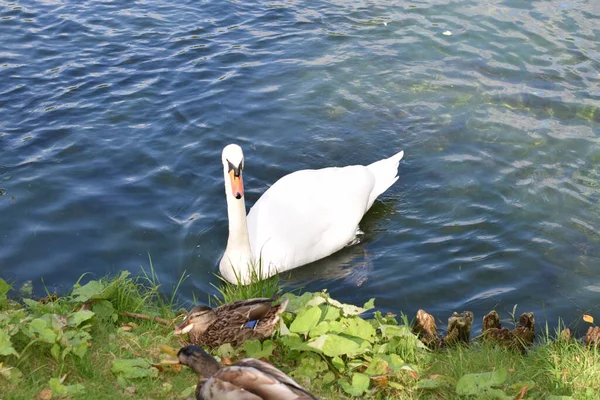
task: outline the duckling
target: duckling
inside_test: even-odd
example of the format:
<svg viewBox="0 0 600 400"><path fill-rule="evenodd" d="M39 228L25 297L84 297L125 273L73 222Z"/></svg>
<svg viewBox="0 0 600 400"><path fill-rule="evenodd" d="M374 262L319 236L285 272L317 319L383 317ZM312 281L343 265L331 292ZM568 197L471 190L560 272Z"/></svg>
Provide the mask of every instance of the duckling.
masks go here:
<svg viewBox="0 0 600 400"><path fill-rule="evenodd" d="M198 306L189 311L182 322L175 330L176 335L188 333L190 342L204 347L215 348L226 343L231 343L234 347L249 339L264 339L271 336L279 321L280 315L285 309L288 303L288 298L277 305L273 305L275 298L256 298L226 304L213 309L206 306Z"/></svg>
<svg viewBox="0 0 600 400"><path fill-rule="evenodd" d="M530 312L521 314L519 322L516 328L512 330L502 327L498 313L496 311L492 311L483 317L483 321L482 338L486 341L499 344L505 347L525 352L528 346L532 345L535 338L535 323L534 314Z"/></svg>
<svg viewBox="0 0 600 400"><path fill-rule="evenodd" d="M179 350L177 356L180 363L188 366L201 376L196 389L196 400L318 400L313 395L281 371L268 363L252 358L242 359L233 365L222 368L216 360L199 346L189 345Z"/></svg>

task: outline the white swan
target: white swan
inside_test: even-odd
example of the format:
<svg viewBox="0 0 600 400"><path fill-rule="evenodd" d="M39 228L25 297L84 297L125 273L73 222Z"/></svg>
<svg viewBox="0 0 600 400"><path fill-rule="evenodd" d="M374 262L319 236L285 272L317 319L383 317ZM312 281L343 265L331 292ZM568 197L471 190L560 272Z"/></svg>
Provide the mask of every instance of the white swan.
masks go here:
<svg viewBox="0 0 600 400"><path fill-rule="evenodd" d="M226 250L220 262L220 274L231 283L249 283L260 261L260 278L264 279L277 273L298 267L331 255L356 240L359 222L372 205L376 198L396 182L399 163L403 156L403 151L367 166L356 165L339 168L333 167L315 170L301 170L285 176L272 185L260 198L246 216L242 172L244 168L244 159L241 147L231 143L223 149L222 156L229 224L229 235Z"/></svg>

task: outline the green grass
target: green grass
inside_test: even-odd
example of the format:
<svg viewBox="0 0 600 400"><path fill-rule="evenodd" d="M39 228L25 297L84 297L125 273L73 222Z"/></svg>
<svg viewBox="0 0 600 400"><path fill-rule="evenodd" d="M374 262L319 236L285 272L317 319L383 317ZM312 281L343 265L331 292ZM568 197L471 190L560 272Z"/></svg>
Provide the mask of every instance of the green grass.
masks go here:
<svg viewBox="0 0 600 400"><path fill-rule="evenodd" d="M323 306L329 297L325 294L309 294L288 296L290 313L285 313L283 318L292 335L276 334L269 343L249 343L229 354L230 349L216 350L218 355L236 358L261 354L322 399L352 398L342 386L344 380L352 391L359 385L351 377L368 375L368 388L358 397L380 399L442 399L495 398L501 392L507 398L558 399L562 396L575 399L595 399L600 391L600 355L597 349L584 346L578 341L557 339L559 335L548 328L538 338L538 343L525 354L478 342L434 352L422 349L408 331L409 319L402 315L398 322L390 316L371 318L371 314L339 316L350 309L348 305ZM26 300L26 307L6 297L7 286L0 280L0 399L33 399L53 391L53 398L94 399L117 398L143 399L156 398L184 399L191 396L198 378L191 370L184 368L180 371L165 366L158 372L150 365L162 359L160 346L182 347L185 339L173 335L173 326L124 316L123 312L135 312L176 321L176 292L183 279L166 296L150 263L150 269L135 278L127 274L76 285L72 293L45 304ZM347 329L333 326L369 317L367 325L355 325L354 339L370 336L372 350L362 353L353 353L340 346L340 357L333 357L313 351L303 343L322 334L317 332L324 322L332 325L327 334L349 338ZM66 315L68 321L79 316L83 322L62 328L61 335L65 337L71 333L90 334L78 357L76 344L63 359L52 355L52 343L44 341L44 330L33 330L31 320L51 318ZM280 292L277 276L258 284L238 287L226 283L219 287L219 303L257 296L269 297ZM497 392L484 392L471 396L458 396L457 383L472 375L502 370L509 372L506 379L492 388ZM144 367L128 370L132 375L117 375L111 371L116 362L149 362ZM371 337L369 324L375 327L384 325L398 330L396 336L384 336L378 331ZM318 306L324 311L321 319L304 328L299 326L310 322L312 310ZM83 304L95 313L90 319L79 312ZM388 353L394 354L397 367L387 366ZM62 353L66 347L57 339L56 345ZM303 319L303 323L293 324L297 319ZM11 354L8 346L20 355ZM52 331L61 329L46 325ZM375 368L377 359L382 364Z"/></svg>
<svg viewBox="0 0 600 400"><path fill-rule="evenodd" d="M260 260L258 265L250 267L250 283L246 285L241 284L242 280L236 269L233 270L237 283L233 284L218 275L221 283L219 287L211 283L211 284L217 291L219 295L213 295L213 299L218 305L252 298L268 298L276 296L281 293L281 288L279 284L279 273L262 280L259 278L263 276L262 263Z"/></svg>

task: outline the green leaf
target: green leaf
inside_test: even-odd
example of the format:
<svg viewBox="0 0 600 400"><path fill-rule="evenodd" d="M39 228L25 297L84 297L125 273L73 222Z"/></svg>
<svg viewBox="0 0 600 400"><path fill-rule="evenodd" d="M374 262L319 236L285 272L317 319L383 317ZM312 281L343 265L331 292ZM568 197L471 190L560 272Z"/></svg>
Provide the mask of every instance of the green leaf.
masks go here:
<svg viewBox="0 0 600 400"><path fill-rule="evenodd" d="M118 359L114 360L111 370L117 377L121 377L126 379L130 379L152 377L158 377L158 370L152 366L150 362L142 358L137 358L135 359Z"/></svg>
<svg viewBox="0 0 600 400"><path fill-rule="evenodd" d="M115 322L117 317L118 317L116 313L113 305L110 301L106 300L102 300L95 302L92 306L92 310L96 315L100 319L104 321L111 322Z"/></svg>
<svg viewBox="0 0 600 400"><path fill-rule="evenodd" d="M91 281L86 284L82 286L76 287L72 292L73 300L79 303L83 303L89 300L95 296L99 295L105 290L105 286L102 282L98 281Z"/></svg>
<svg viewBox="0 0 600 400"><path fill-rule="evenodd" d="M252 340L248 340L244 342L243 347L248 357L253 358L266 358L272 355L274 348L274 343L270 340L266 340L262 343L258 340L254 339Z"/></svg>
<svg viewBox="0 0 600 400"><path fill-rule="evenodd" d="M19 357L19 355L12 345L10 336L8 334L3 328L1 331L0 329L0 355L3 356L13 355L17 357Z"/></svg>
<svg viewBox="0 0 600 400"><path fill-rule="evenodd" d="M229 343L224 343L226 344L222 344L217 350L217 354L222 358L225 357L230 358L234 356L236 352L232 345Z"/></svg>
<svg viewBox="0 0 600 400"><path fill-rule="evenodd" d="M49 343L55 343L57 339L57 333L53 331L53 330L49 328L47 323L44 319L40 318L36 318L29 323L28 328L30 334L37 337L41 341Z"/></svg>
<svg viewBox="0 0 600 400"><path fill-rule="evenodd" d="M357 317L351 318L346 318L341 321L345 326L343 333L347 335L355 336L366 340L373 343L376 333L376 331L370 323L361 318Z"/></svg>
<svg viewBox="0 0 600 400"><path fill-rule="evenodd" d="M327 321L322 321L312 328L309 333L309 337L313 338L318 337L329 332L330 332L330 323Z"/></svg>
<svg viewBox="0 0 600 400"><path fill-rule="evenodd" d="M0 362L0 377L5 379L13 383L17 383L22 379L23 375L20 370L14 367L8 366L4 366L2 362Z"/></svg>
<svg viewBox="0 0 600 400"><path fill-rule="evenodd" d="M113 280L108 283L93 280L82 286L78 286L72 291L71 295L75 302L84 303L90 300L104 300L109 299L118 288L122 281L128 277L130 273L127 271L122 271L118 278Z"/></svg>
<svg viewBox="0 0 600 400"><path fill-rule="evenodd" d="M369 310L374 308L375 307L374 302L375 302L375 298L372 298L364 304L363 307L365 310Z"/></svg>
<svg viewBox="0 0 600 400"><path fill-rule="evenodd" d="M291 332L298 333L306 333L314 327L319 322L322 312L320 308L315 306L306 309L302 309L292 323L289 328Z"/></svg>
<svg viewBox="0 0 600 400"><path fill-rule="evenodd" d="M301 358L300 363L290 374L293 377L301 379L307 379L313 380L317 378L320 373L328 370L328 366L326 362L321 359L321 357L316 354L312 353L307 353Z"/></svg>
<svg viewBox="0 0 600 400"><path fill-rule="evenodd" d="M322 309L323 313L322 320L327 321L336 320L340 318L341 313L340 309L337 308L332 306L326 305L321 305L320 308Z"/></svg>
<svg viewBox="0 0 600 400"><path fill-rule="evenodd" d="M343 360L338 356L334 357L333 357L331 361L333 366L339 371L342 372L345 370L345 365Z"/></svg>
<svg viewBox="0 0 600 400"><path fill-rule="evenodd" d="M363 374L359 373L354 373L352 376L352 384L348 383L346 380L342 379L338 380L338 382L347 393L353 396L360 396L364 394L368 390L370 381L369 377Z"/></svg>
<svg viewBox="0 0 600 400"><path fill-rule="evenodd" d="M291 293L287 293L282 296L282 300L288 298L289 302L286 308L286 312L296 313L301 310L305 308L307 303L316 295L309 292L304 292L301 296L297 296Z"/></svg>
<svg viewBox="0 0 600 400"><path fill-rule="evenodd" d="M327 302L333 306L337 307L337 308L341 309L343 315L346 316L354 316L359 315L367 311L366 309L349 304L345 304L333 299L329 298L327 298Z"/></svg>
<svg viewBox="0 0 600 400"><path fill-rule="evenodd" d="M40 303L37 301L27 298L23 298L22 300L25 305L32 309L35 309L40 306Z"/></svg>
<svg viewBox="0 0 600 400"><path fill-rule="evenodd" d="M81 384L69 385L68 386L61 383L59 379L55 378L51 378L49 381L49 385L51 390L53 394L58 395L59 397L75 395L83 393L85 389L84 385Z"/></svg>
<svg viewBox="0 0 600 400"><path fill-rule="evenodd" d="M51 354L56 361L59 361L60 359L61 348L59 344L57 343L55 343L51 348Z"/></svg>
<svg viewBox="0 0 600 400"><path fill-rule="evenodd" d="M78 326L83 322L88 320L92 318L95 314L93 311L85 310L83 311L78 311L69 315L67 320L69 325L73 327L77 327Z"/></svg>
<svg viewBox="0 0 600 400"><path fill-rule="evenodd" d="M362 340L358 339L353 339L334 334L325 334L314 340L309 341L306 345L330 357L333 357L343 355L347 355L351 356L363 353L368 349L362 346Z"/></svg>
<svg viewBox="0 0 600 400"><path fill-rule="evenodd" d="M499 386L504 383L508 375L508 371L504 368L500 368L494 371L485 373L468 374L461 377L457 383L456 388L456 393L460 395L491 396L495 398L506 398L504 392L491 388L494 386ZM501 393L504 397L498 397Z"/></svg>
<svg viewBox="0 0 600 400"><path fill-rule="evenodd" d="M0 304L2 304L7 300L7 296L6 296L8 292L11 288L11 284L10 286L6 281L1 278L0 279Z"/></svg>
<svg viewBox="0 0 600 400"><path fill-rule="evenodd" d="M289 329L282 318L280 318L279 323L279 335L282 336L286 336L290 334L290 330Z"/></svg>
<svg viewBox="0 0 600 400"><path fill-rule="evenodd" d="M194 398L195 393L197 385L193 385L181 391L177 397L177 398L181 398L185 399L190 398Z"/></svg>
<svg viewBox="0 0 600 400"><path fill-rule="evenodd" d="M380 357L374 357L367 368L364 373L370 376L380 375L384 375L388 373L390 368L388 362Z"/></svg>

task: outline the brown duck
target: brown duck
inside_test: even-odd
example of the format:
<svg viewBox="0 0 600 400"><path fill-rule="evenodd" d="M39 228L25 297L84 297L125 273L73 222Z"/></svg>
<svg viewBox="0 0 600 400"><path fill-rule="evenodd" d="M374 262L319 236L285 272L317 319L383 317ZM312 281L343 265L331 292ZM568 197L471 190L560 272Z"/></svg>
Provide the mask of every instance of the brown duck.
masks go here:
<svg viewBox="0 0 600 400"><path fill-rule="evenodd" d="M196 389L196 400L224 400L228 399L243 400L318 400L313 395L281 371L268 363L255 359L249 358L243 359L230 366L222 368L216 360L199 346L188 345L177 352L178 362L191 368L201 376Z"/></svg>
<svg viewBox="0 0 600 400"><path fill-rule="evenodd" d="M273 305L275 298L256 298L226 304L213 309L206 306L198 306L189 311L182 322L175 330L175 335L188 333L191 343L207 347L214 348L226 343L231 343L234 347L249 339L264 339L271 336L279 321L280 315L285 309L288 303L287 299L283 300L279 305Z"/></svg>

